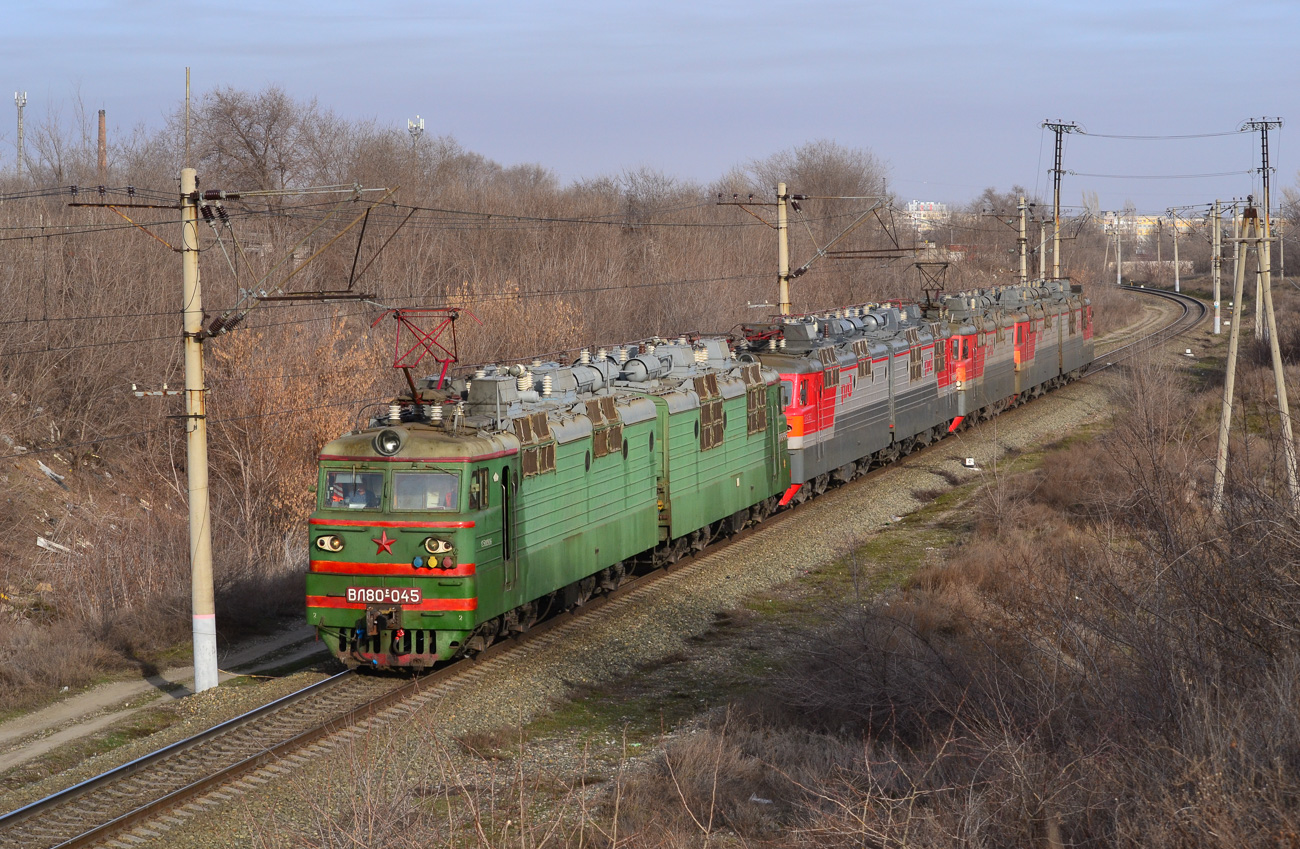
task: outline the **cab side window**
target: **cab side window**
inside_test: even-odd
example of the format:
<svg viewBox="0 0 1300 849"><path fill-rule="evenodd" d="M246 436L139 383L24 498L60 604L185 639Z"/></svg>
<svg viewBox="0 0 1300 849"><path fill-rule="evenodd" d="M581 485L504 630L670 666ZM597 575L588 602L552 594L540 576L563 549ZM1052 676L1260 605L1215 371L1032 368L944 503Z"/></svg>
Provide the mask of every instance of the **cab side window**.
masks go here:
<svg viewBox="0 0 1300 849"><path fill-rule="evenodd" d="M489 506L490 496L488 477L489 473L488 469L480 469L473 472L470 483L469 500L469 509L481 509Z"/></svg>

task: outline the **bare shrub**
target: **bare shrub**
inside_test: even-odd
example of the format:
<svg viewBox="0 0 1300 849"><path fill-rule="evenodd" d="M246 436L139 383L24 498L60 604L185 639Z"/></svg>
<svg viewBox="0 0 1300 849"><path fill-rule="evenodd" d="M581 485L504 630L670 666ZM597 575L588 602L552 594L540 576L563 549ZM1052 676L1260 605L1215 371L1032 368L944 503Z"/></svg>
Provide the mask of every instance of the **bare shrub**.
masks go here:
<svg viewBox="0 0 1300 849"><path fill-rule="evenodd" d="M324 761L325 787L334 788L339 792L321 792L322 786L297 780L298 795L303 805L280 813L270 822L251 821L263 848L309 846L315 849L350 849L361 846L423 846L433 834L432 812L424 805L417 789L424 777L398 749L390 732L358 729Z"/></svg>
<svg viewBox="0 0 1300 849"><path fill-rule="evenodd" d="M120 669L126 664L101 637L92 630L75 622L42 622L27 618L17 621L6 616L9 620L0 631L0 650L10 661L0 665L0 711L28 708L54 698L62 689L82 687L100 676L105 669Z"/></svg>

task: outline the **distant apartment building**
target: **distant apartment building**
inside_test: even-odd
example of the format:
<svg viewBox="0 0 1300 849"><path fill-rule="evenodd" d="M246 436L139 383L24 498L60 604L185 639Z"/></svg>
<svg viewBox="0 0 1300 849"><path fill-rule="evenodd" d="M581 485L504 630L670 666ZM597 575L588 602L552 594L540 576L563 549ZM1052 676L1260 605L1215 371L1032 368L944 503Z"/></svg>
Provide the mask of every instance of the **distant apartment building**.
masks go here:
<svg viewBox="0 0 1300 849"><path fill-rule="evenodd" d="M1159 233L1168 234L1172 225L1169 216L1127 214L1111 212L1101 214L1107 232L1114 233L1117 228L1123 237L1143 239L1154 237ZM1180 217L1176 221L1179 234L1189 233L1192 228L1200 223L1200 218L1191 219Z"/></svg>
<svg viewBox="0 0 1300 849"><path fill-rule="evenodd" d="M912 200L907 203L906 210L912 225L917 234L923 236L936 228L948 224L950 217L950 208L944 203Z"/></svg>

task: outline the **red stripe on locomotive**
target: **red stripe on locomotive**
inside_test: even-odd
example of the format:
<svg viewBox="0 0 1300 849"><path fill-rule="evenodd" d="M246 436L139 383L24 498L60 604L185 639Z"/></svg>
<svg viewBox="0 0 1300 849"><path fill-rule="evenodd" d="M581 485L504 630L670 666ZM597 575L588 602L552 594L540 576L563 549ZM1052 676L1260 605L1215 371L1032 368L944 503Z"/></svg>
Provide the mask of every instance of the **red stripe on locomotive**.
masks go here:
<svg viewBox="0 0 1300 849"><path fill-rule="evenodd" d="M478 598L435 598L422 600L419 604L403 604L399 606L405 611L470 611L477 610ZM309 596L307 598L307 607L365 610L367 606L365 602L349 602L342 596Z"/></svg>

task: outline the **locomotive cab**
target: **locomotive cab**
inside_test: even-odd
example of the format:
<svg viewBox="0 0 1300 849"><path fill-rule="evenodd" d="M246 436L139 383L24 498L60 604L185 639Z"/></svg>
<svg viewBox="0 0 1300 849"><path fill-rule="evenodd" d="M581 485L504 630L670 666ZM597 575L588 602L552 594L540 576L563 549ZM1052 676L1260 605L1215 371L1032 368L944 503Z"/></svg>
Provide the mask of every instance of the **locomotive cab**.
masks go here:
<svg viewBox="0 0 1300 849"><path fill-rule="evenodd" d="M432 426L414 424L360 431L329 443L320 454L317 505L309 520L310 563L307 578L307 620L336 655L349 665L426 667L459 654L477 624L478 576L484 558L501 557L500 498L492 498L493 478L502 478L501 456L515 453L490 438L454 436Z"/></svg>

